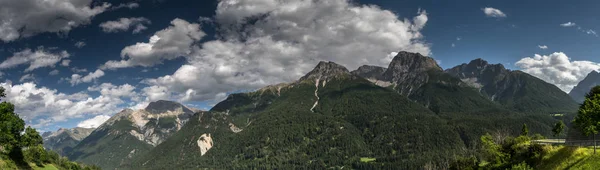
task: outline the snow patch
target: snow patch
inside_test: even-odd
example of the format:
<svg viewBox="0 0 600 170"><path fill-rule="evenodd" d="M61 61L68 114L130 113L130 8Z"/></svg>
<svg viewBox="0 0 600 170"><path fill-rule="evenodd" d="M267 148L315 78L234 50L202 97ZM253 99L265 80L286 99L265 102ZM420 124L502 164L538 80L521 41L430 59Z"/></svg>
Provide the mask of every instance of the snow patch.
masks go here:
<svg viewBox="0 0 600 170"><path fill-rule="evenodd" d="M202 134L197 141L197 144L200 149L201 155L201 156L205 155L207 151L211 149L213 146L213 141L210 134Z"/></svg>

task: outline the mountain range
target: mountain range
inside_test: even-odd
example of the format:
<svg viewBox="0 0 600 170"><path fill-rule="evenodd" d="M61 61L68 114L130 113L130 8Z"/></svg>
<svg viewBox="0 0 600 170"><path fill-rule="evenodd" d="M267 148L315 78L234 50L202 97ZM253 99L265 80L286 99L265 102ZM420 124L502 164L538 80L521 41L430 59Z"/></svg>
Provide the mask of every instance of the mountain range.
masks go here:
<svg viewBox="0 0 600 170"><path fill-rule="evenodd" d="M161 101L150 103L146 109L136 110L126 109L115 115L75 146L69 155L70 159L100 166L105 169L198 169L202 168L217 169L291 169L300 167L312 169L341 168L366 169L372 168L411 169L427 167L443 168L457 155L465 154L465 150L476 147L480 136L486 133L499 133L519 134L522 124L527 124L531 132L550 136L552 126L557 120L550 115L557 113L575 113L578 104L557 87L520 71L511 71L498 64L490 64L480 58L444 71L434 59L417 53L400 52L393 59L387 68L364 65L353 71L333 62L321 62L311 71L296 81L268 86L252 92L232 94L208 111L193 110L175 102Z"/></svg>

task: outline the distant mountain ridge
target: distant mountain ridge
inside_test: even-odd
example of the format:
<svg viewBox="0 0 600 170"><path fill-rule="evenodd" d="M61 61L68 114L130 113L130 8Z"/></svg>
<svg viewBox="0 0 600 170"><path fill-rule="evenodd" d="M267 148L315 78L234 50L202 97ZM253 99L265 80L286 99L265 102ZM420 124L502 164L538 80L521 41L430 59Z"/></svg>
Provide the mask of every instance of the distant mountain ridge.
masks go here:
<svg viewBox="0 0 600 170"><path fill-rule="evenodd" d="M128 163L128 159L140 154L143 154L164 141L176 132L180 130L195 113L195 109L192 109L176 102L160 100L148 104L147 108L138 110L126 109L116 114L97 128L96 130L74 147L73 152L68 156L72 160L97 165L105 169L113 169L121 165Z"/></svg>
<svg viewBox="0 0 600 170"><path fill-rule="evenodd" d="M583 103L585 99L585 95L594 87L600 85L600 72L596 71L592 71L570 91L569 95L576 101L579 103Z"/></svg>
<svg viewBox="0 0 600 170"><path fill-rule="evenodd" d="M54 132L46 132L42 134L44 147L47 149L52 150L58 153L63 156L67 156L78 143L90 134L96 128L86 128L76 127L69 129L61 128Z"/></svg>
<svg viewBox="0 0 600 170"><path fill-rule="evenodd" d="M567 94L554 85L546 82L540 79L520 71L512 71L507 69L501 64L490 64L483 59L479 58L452 68L445 70L445 72L455 77L459 78L465 83L481 92L485 96L491 100L499 103L510 109L521 112L561 113L566 113L575 112L578 106Z"/></svg>

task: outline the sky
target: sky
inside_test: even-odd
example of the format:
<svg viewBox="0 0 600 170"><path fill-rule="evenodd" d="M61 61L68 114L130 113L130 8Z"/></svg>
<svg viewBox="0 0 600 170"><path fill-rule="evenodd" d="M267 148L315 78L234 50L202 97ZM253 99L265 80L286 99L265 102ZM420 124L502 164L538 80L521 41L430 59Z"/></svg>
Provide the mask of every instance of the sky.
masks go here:
<svg viewBox="0 0 600 170"><path fill-rule="evenodd" d="M309 71L320 61L333 61L353 70L362 65L387 66L397 51L418 52L435 58L442 67L447 69L480 57L492 63L500 63L513 70L521 70L555 85L567 93L591 71L600 69L600 38L596 31L600 31L600 1L553 1L541 0L519 1L462 0L458 1L418 0L212 0L113 0L109 1L87 0L0 0L0 85L6 89L6 97L2 100L15 104L15 111L31 126L41 131L53 131L59 128L84 127L96 127L124 108L143 109L149 102L159 100L174 100L191 107L207 110L232 93L251 91L272 84L294 81Z"/></svg>

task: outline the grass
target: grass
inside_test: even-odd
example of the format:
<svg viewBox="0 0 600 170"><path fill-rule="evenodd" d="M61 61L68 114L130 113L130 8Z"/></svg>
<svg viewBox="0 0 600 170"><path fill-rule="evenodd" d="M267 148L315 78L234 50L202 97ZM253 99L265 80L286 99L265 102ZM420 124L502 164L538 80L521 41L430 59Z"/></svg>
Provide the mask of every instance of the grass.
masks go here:
<svg viewBox="0 0 600 170"><path fill-rule="evenodd" d="M58 168L52 164L48 164L44 165L44 167L39 167L35 165L30 166L33 167L33 170L58 170Z"/></svg>
<svg viewBox="0 0 600 170"><path fill-rule="evenodd" d="M593 148L589 147L558 146L553 146L547 145L545 149L549 152L542 158L542 162L535 169L559 170L566 169L582 169L580 170L589 169L594 169L600 166L600 154L594 155L593 152Z"/></svg>
<svg viewBox="0 0 600 170"><path fill-rule="evenodd" d="M376 161L376 158L362 157L361 156L360 161L366 163Z"/></svg>

